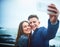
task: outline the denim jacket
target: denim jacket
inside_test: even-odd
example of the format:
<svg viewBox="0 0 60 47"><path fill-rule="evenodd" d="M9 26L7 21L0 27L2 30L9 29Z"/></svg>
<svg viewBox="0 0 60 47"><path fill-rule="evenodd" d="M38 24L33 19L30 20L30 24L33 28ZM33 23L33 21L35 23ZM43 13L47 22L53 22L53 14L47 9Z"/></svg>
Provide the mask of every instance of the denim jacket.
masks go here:
<svg viewBox="0 0 60 47"><path fill-rule="evenodd" d="M18 38L18 42L17 46L20 47L28 47L28 36L25 35L21 35L19 39Z"/></svg>

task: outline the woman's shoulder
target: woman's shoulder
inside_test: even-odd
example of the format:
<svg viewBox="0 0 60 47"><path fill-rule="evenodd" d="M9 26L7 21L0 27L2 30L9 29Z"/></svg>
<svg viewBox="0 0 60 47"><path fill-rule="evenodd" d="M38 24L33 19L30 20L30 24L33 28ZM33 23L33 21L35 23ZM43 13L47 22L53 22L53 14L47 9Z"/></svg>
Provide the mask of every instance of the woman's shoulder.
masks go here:
<svg viewBox="0 0 60 47"><path fill-rule="evenodd" d="M18 41L20 43L27 43L28 41L28 37L24 35L21 35L21 36Z"/></svg>
<svg viewBox="0 0 60 47"><path fill-rule="evenodd" d="M21 35L19 39L18 40L18 44L16 44L20 47L22 47L24 44L24 46L27 45L28 41L28 37L24 35Z"/></svg>
<svg viewBox="0 0 60 47"><path fill-rule="evenodd" d="M25 35L21 35L19 39L22 40L27 40L28 38L29 37Z"/></svg>

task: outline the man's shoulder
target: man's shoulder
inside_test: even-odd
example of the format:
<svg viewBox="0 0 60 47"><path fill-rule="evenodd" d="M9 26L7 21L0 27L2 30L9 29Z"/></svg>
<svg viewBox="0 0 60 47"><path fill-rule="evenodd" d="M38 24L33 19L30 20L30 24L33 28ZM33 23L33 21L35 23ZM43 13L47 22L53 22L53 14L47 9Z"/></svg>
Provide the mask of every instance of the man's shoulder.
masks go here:
<svg viewBox="0 0 60 47"><path fill-rule="evenodd" d="M40 27L39 30L42 30L47 29L47 28L43 26L44 27Z"/></svg>
<svg viewBox="0 0 60 47"><path fill-rule="evenodd" d="M48 29L46 28L43 26L44 27L39 27L37 32L43 32Z"/></svg>

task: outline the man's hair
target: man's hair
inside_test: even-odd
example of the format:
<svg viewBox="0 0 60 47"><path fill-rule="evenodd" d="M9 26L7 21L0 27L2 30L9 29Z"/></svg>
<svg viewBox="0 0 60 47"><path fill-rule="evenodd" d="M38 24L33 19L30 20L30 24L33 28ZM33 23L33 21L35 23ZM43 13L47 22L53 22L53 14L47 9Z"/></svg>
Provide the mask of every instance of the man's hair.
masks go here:
<svg viewBox="0 0 60 47"><path fill-rule="evenodd" d="M37 18L39 21L39 17L38 19L37 15L31 15L28 17L28 21L30 18Z"/></svg>

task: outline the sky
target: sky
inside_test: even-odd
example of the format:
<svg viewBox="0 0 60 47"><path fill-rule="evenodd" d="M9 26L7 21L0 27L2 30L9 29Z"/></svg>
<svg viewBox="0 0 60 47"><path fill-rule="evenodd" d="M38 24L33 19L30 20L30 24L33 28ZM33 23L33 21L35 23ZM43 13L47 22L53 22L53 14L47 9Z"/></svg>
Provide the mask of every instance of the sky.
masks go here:
<svg viewBox="0 0 60 47"><path fill-rule="evenodd" d="M1 20L0 25L1 27L10 28L18 28L20 22L24 20L27 20L29 15L34 14L36 14L38 16L41 23L40 26L44 26L47 27L47 23L49 16L47 14L46 8L47 9L46 7L48 3L49 4L54 3L59 10L60 10L60 5L59 7L60 2L59 4L60 0L0 0L1 7L0 11L1 9L0 13L1 11L0 20ZM58 19L60 20L59 18L60 18L60 15L59 17ZM41 8L42 8L42 9L41 10Z"/></svg>

